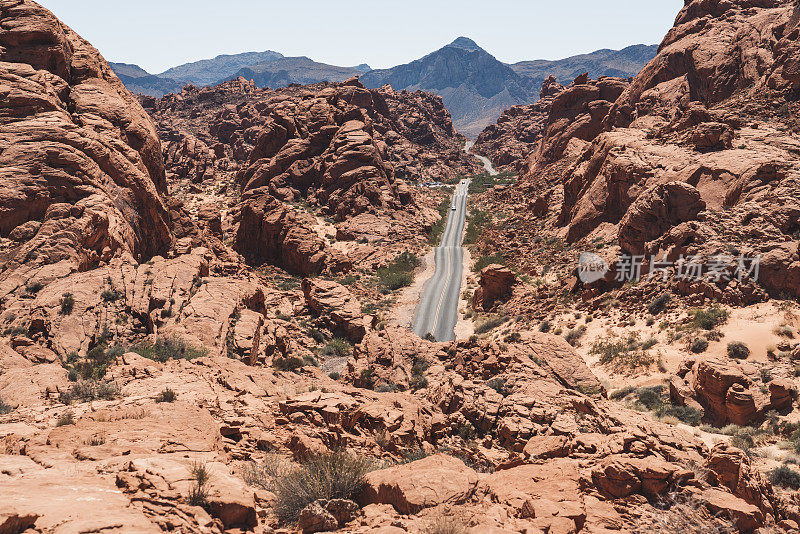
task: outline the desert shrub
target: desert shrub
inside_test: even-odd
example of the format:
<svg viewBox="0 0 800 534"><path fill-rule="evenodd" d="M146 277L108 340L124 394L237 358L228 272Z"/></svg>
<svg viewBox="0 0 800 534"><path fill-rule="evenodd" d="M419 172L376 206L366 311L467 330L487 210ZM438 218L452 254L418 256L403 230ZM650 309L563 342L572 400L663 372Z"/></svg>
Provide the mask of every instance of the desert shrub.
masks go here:
<svg viewBox="0 0 800 534"><path fill-rule="evenodd" d="M689 406L682 406L670 404L667 404L656 410L656 415L660 417L674 417L682 422L691 426L698 426L703 416L703 412Z"/></svg>
<svg viewBox="0 0 800 534"><path fill-rule="evenodd" d="M330 378L337 381L340 380L341 376L342 375L338 372L335 371L328 374L329 378Z"/></svg>
<svg viewBox="0 0 800 534"><path fill-rule="evenodd" d="M377 274L381 284L388 290L393 291L413 284L413 271L421 264L421 260L414 254L405 250L386 266L378 269Z"/></svg>
<svg viewBox="0 0 800 534"><path fill-rule="evenodd" d="M610 364L622 367L634 368L639 367L648 367L653 364L655 360L646 350L652 346L649 340L644 342L640 341L638 332L630 332L627 337L621 338L614 338L608 337L596 341L589 352L600 356L600 362L604 364Z"/></svg>
<svg viewBox="0 0 800 534"><path fill-rule="evenodd" d="M539 327L539 331L545 333L549 332L551 330L552 326L551 322L547 320L546 320L541 323Z"/></svg>
<svg viewBox="0 0 800 534"><path fill-rule="evenodd" d="M497 392L505 396L507 394L507 390L506 381L501 378L494 378L487 382L488 386L493 389Z"/></svg>
<svg viewBox="0 0 800 534"><path fill-rule="evenodd" d="M120 388L115 382L90 380L77 381L67 390L62 392L59 396L59 401L65 404L70 404L77 401L84 402L99 400L110 400L120 396Z"/></svg>
<svg viewBox="0 0 800 534"><path fill-rule="evenodd" d="M577 346L579 343L581 337L585 334L587 330L586 326L581 325L573 329L569 330L565 336L565 340L572 346Z"/></svg>
<svg viewBox="0 0 800 534"><path fill-rule="evenodd" d="M166 388L160 392L155 399L157 403L171 403L175 401L177 397L177 393L170 388Z"/></svg>
<svg viewBox="0 0 800 534"><path fill-rule="evenodd" d="M67 411L59 416L56 422L56 426L58 427L70 425L74 425L76 422L73 414L71 411Z"/></svg>
<svg viewBox="0 0 800 534"><path fill-rule="evenodd" d="M311 337L316 343L321 343L325 341L325 337L321 331L317 329L313 328L312 328L307 331L309 337Z"/></svg>
<svg viewBox="0 0 800 534"><path fill-rule="evenodd" d="M366 368L361 371L359 375L359 379L361 387L368 389L373 389L375 386L376 378L374 369L370 368Z"/></svg>
<svg viewBox="0 0 800 534"><path fill-rule="evenodd" d="M679 493L671 493L657 502L656 506L642 514L638 520L635 531L639 534L733 534L739 531L728 517L723 515L712 515L702 501L692 497L688 497Z"/></svg>
<svg viewBox="0 0 800 534"><path fill-rule="evenodd" d="M761 442L765 436L765 431L751 427L741 427L734 425L729 425L721 429L722 433L730 435L730 445L738 448L750 455L752 449Z"/></svg>
<svg viewBox="0 0 800 534"><path fill-rule="evenodd" d="M273 359L273 368L279 371L295 371L303 367L304 363L303 359L295 356L289 356L285 357L277 357Z"/></svg>
<svg viewBox="0 0 800 534"><path fill-rule="evenodd" d="M406 273L384 273L379 275L381 282L386 289L393 291L410 286L413 282L414 278L412 273Z"/></svg>
<svg viewBox="0 0 800 534"><path fill-rule="evenodd" d="M621 400L636 392L637 388L634 386L627 386L620 389L613 391L609 396L610 399L615 400Z"/></svg>
<svg viewBox="0 0 800 534"><path fill-rule="evenodd" d="M443 513L439 513L434 517L430 518L422 531L423 534L466 534L469 530L467 524L461 518Z"/></svg>
<svg viewBox="0 0 800 534"><path fill-rule="evenodd" d="M476 437L477 433L475 427L468 421L464 420L460 420L457 424L455 428L455 433L459 436L465 441L471 441Z"/></svg>
<svg viewBox="0 0 800 534"><path fill-rule="evenodd" d="M690 351L696 354L702 353L706 351L709 345L708 339L703 338L695 338L691 343L690 347Z"/></svg>
<svg viewBox="0 0 800 534"><path fill-rule="evenodd" d="M790 338L794 338L794 331L792 327L786 324L782 324L774 329L773 331L776 335Z"/></svg>
<svg viewBox="0 0 800 534"><path fill-rule="evenodd" d="M727 344L727 353L729 357L736 359L744 359L748 358L750 354L750 350L744 342L734 341Z"/></svg>
<svg viewBox="0 0 800 534"><path fill-rule="evenodd" d="M437 245L445 227L448 215L450 213L451 201L449 198L444 198L440 203L438 210L440 215L440 219L432 225L428 235L428 244L433 246Z"/></svg>
<svg viewBox="0 0 800 534"><path fill-rule="evenodd" d="M726 322L728 318L728 311L716 306L702 310L695 310L691 312L691 324L698 328L706 330L712 330L716 327Z"/></svg>
<svg viewBox="0 0 800 534"><path fill-rule="evenodd" d="M647 387L639 388L636 393L637 399L639 403L649 410L656 409L664 404L664 386L653 386L651 387Z"/></svg>
<svg viewBox="0 0 800 534"><path fill-rule="evenodd" d="M761 379L763 383L767 384L768 383L773 380L772 370L767 368L763 368L759 369L759 374Z"/></svg>
<svg viewBox="0 0 800 534"><path fill-rule="evenodd" d="M785 487L795 490L800 489L800 472L790 468L785 464L771 470L768 475L770 481L773 485Z"/></svg>
<svg viewBox="0 0 800 534"><path fill-rule="evenodd" d="M40 282L36 281L36 282L29 283L26 287L26 291L30 294L35 294L42 290L45 286Z"/></svg>
<svg viewBox="0 0 800 534"><path fill-rule="evenodd" d="M411 374L414 376L422 376L426 370L427 371L430 366L430 363L422 359L415 359L411 369Z"/></svg>
<svg viewBox="0 0 800 534"><path fill-rule="evenodd" d="M342 338L334 338L327 343L323 348L321 352L322 355L327 356L346 357L351 355L353 350L352 345L346 340Z"/></svg>
<svg viewBox="0 0 800 534"><path fill-rule="evenodd" d="M10 413L14 409L11 405L7 403L1 398L0 399L0 415L2 415Z"/></svg>
<svg viewBox="0 0 800 534"><path fill-rule="evenodd" d="M274 480L274 491L276 495L274 510L280 522L287 525L296 523L300 513L306 506L321 498L325 500L338 499L356 500L365 485L365 476L373 467L372 461L364 457L344 451L336 451L310 457L298 467L283 473Z"/></svg>
<svg viewBox="0 0 800 534"><path fill-rule="evenodd" d="M188 344L178 336L158 337L154 343L144 342L134 346L131 350L146 358L154 360L162 363L172 359L183 359L190 360L195 358L207 356L208 352L205 348L197 348Z"/></svg>
<svg viewBox="0 0 800 534"><path fill-rule="evenodd" d="M668 293L663 293L648 303L648 311L653 315L657 315L664 310L671 300L671 295Z"/></svg>
<svg viewBox="0 0 800 534"><path fill-rule="evenodd" d="M389 383L381 384L375 388L375 391L379 393L390 393L398 391L398 385Z"/></svg>
<svg viewBox="0 0 800 534"><path fill-rule="evenodd" d="M488 332L506 322L508 318L504 316L493 315L481 320L478 320L475 325L475 334L483 334Z"/></svg>
<svg viewBox="0 0 800 534"><path fill-rule="evenodd" d="M473 208L470 212L464 237L463 244L473 244L478 240L485 229L491 222L492 218L489 213Z"/></svg>
<svg viewBox="0 0 800 534"><path fill-rule="evenodd" d="M477 258L473 267L473 272L479 272L483 269L489 265L494 264L505 265L506 259L500 254L493 254L495 255L481 256Z"/></svg>
<svg viewBox="0 0 800 534"><path fill-rule="evenodd" d="M520 341L521 339L521 334L518 332L513 332L505 337L504 340L507 343L515 343Z"/></svg>
<svg viewBox="0 0 800 534"><path fill-rule="evenodd" d="M417 391L421 389L424 389L428 387L429 383L426 377L422 376L413 376L409 381L409 386L412 391Z"/></svg>
<svg viewBox="0 0 800 534"><path fill-rule="evenodd" d="M193 506L199 506L204 508L208 508L208 490L207 485L211 478L211 474L205 463L199 462L194 462L190 467L190 474L193 484L187 497L187 503Z"/></svg>
<svg viewBox="0 0 800 534"><path fill-rule="evenodd" d="M117 291L113 289L105 289L101 294L102 299L107 302L113 302L119 299L121 295Z"/></svg>
<svg viewBox="0 0 800 534"><path fill-rule="evenodd" d="M60 300L60 311L61 315L70 315L74 309L75 301L74 296L68 292L63 294Z"/></svg>
<svg viewBox="0 0 800 534"><path fill-rule="evenodd" d="M423 449L419 447L415 447L404 452L401 457L398 463L403 464L409 463L425 458L430 455Z"/></svg>

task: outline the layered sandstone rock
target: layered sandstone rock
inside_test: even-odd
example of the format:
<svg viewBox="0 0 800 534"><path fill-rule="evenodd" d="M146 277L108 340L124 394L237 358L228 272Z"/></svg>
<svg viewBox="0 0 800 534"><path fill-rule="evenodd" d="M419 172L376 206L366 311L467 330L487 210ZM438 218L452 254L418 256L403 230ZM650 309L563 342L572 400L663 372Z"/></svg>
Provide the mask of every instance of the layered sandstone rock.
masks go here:
<svg viewBox="0 0 800 534"><path fill-rule="evenodd" d="M758 422L769 410L791 411L797 393L785 378L777 377L764 384L755 368L749 365L708 359L689 359L683 363L678 374L672 378L670 385L670 397L674 403L703 410L706 420L715 425L722 426L728 423L743 426ZM769 391L765 394L761 389Z"/></svg>
<svg viewBox="0 0 800 534"><path fill-rule="evenodd" d="M736 258L726 257L728 275L723 280L679 281L673 278L667 285L696 302L719 300L733 304L750 304L780 293L798 294L798 258L794 242L800 203L797 193L800 170L795 157L796 140L790 132L796 129L793 73L796 65L790 56L797 40L798 6L792 2L708 2L699 0L686 3L659 49L659 54L629 83L609 78L593 81L582 77L554 98L538 149L528 156L523 179L507 193L490 196L490 202L508 204L521 211L540 198L547 198L547 230L587 248L613 231L617 235L607 248L612 265L619 253L633 253L674 262L681 257L697 256L704 264L719 256L761 257L766 267L757 281L751 276L735 276ZM527 247L512 239L503 253L510 258L525 259ZM486 244L497 241L497 235L487 235Z"/></svg>
<svg viewBox="0 0 800 534"><path fill-rule="evenodd" d="M516 282L516 276L509 268L496 264L492 264L481 270L479 283L479 287L475 292L473 296L473 307L476 309L489 310L498 300L507 299L510 295Z"/></svg>
<svg viewBox="0 0 800 534"><path fill-rule="evenodd" d="M0 277L0 293L4 299L13 294L32 277L62 278L72 272L89 270L117 258L127 261L142 261L169 247L172 238L166 208L159 194L167 191L159 140L151 120L110 69L97 51L35 2L9 0L0 5L0 73L3 96L0 111L0 223L4 260Z"/></svg>

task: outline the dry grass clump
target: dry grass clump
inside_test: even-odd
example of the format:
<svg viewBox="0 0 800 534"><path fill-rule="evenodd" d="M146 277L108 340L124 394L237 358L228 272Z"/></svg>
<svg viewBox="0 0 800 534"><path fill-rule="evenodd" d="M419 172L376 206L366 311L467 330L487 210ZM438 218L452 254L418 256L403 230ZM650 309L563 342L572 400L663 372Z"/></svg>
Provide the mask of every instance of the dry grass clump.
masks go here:
<svg viewBox="0 0 800 534"><path fill-rule="evenodd" d="M277 497L274 510L280 522L285 525L296 523L301 511L307 506L317 500L346 499L355 500L364 487L366 474L374 468L372 460L349 452L340 450L314 456L295 466L275 455L269 455L262 464L251 463L244 474L245 481L249 484L261 487L275 493Z"/></svg>

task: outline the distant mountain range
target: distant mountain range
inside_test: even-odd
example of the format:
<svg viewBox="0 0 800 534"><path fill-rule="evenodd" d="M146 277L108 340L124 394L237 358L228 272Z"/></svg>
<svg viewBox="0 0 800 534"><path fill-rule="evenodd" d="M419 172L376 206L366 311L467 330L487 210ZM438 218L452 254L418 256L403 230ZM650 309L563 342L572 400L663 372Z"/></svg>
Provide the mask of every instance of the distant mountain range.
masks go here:
<svg viewBox="0 0 800 534"><path fill-rule="evenodd" d="M376 88L388 83L397 90L426 90L440 95L451 114L456 127L461 133L474 138L506 109L513 105L526 104L536 101L542 83L551 73L564 85L586 71L592 79L602 75L627 77L636 75L657 53L657 46L635 45L618 51L605 49L560 60L538 60L507 64L501 62L467 37L459 37L450 44L415 61L388 69L372 70L364 64L353 67L342 67L316 62L307 57L286 57L277 52L271 51L227 55L177 66L157 75L150 74L136 65L111 62L112 68L130 90L152 96L159 96L180 90L185 84L212 85L240 76L254 80L259 87L282 87L292 83L307 84L323 81L337 82L358 75L366 87Z"/></svg>
<svg viewBox="0 0 800 534"><path fill-rule="evenodd" d="M425 90L439 94L450 112L455 126L461 133L474 138L488 125L494 122L504 110L514 105L529 104L537 99L543 81L552 73L563 84L571 83L578 75L588 72L593 79L601 75L627 77L636 75L657 53L657 46L635 45L619 51L603 50L555 61L544 60L526 61L509 65L501 62L466 37L460 37L448 45L413 62L388 69L370 71L360 78L367 87L378 87L388 82L394 89Z"/></svg>
<svg viewBox="0 0 800 534"><path fill-rule="evenodd" d="M111 67L129 90L146 95L159 97L172 92L178 92L185 84L193 84L199 86L215 85L224 81L241 76L255 80L258 87L283 87L292 83L307 84L323 81L337 82L369 71L370 67L364 64L353 67L340 67L316 62L307 57L286 57L275 51L251 52L234 55L220 55L213 59L208 59L173 67L162 73L154 75L149 73L137 65L122 63L110 63Z"/></svg>

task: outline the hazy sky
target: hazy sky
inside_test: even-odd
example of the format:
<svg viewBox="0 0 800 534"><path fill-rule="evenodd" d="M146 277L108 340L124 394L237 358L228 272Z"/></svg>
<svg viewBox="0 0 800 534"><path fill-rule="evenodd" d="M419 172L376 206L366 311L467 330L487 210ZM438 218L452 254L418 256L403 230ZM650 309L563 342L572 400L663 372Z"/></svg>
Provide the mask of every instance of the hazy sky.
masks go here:
<svg viewBox="0 0 800 534"><path fill-rule="evenodd" d="M557 59L602 48L620 48L633 44L655 44L660 42L683 5L683 0L496 0L472 1L404 0L385 2L379 0L355 1L282 0L278 1L235 0L214 1L196 0L141 0L129 2L102 0L38 0L99 49L107 60L138 64L152 73L159 73L173 66L218 55L252 51L274 50L289 56L306 55L317 61L344 66L366 63L377 69L408 62L441 47L461 35L468 36L503 62L537 59Z"/></svg>

